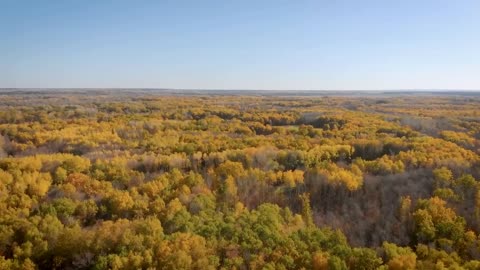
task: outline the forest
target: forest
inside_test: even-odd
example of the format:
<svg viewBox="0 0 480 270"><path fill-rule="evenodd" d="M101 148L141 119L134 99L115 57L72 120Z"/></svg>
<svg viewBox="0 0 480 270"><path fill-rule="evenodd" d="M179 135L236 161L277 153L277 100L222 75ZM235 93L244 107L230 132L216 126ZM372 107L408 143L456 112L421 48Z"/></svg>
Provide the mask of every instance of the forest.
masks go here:
<svg viewBox="0 0 480 270"><path fill-rule="evenodd" d="M207 92L182 93L138 91L73 91L0 91L0 269L354 269L480 269L480 95L464 93L454 94L418 94L296 95Z"/></svg>

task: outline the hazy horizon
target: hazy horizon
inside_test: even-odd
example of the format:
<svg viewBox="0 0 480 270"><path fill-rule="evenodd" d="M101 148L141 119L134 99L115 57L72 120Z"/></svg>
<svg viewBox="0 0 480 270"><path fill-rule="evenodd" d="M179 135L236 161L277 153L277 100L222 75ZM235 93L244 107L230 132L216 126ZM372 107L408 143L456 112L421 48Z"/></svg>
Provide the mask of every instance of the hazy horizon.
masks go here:
<svg viewBox="0 0 480 270"><path fill-rule="evenodd" d="M198 91L202 92L215 91L225 91L234 92L238 91L251 92L255 91L264 92L325 92L329 93L336 92L342 92L346 93L351 92L407 92L430 93L455 92L474 92L472 93L480 92L480 89L338 89L334 90L330 89L232 89L224 89L188 88L173 88L151 87L49 87L45 88L39 87L28 87L24 88L20 87L0 87L0 91L11 90L43 91L68 90L76 91L77 90L93 90L119 90L134 91L138 90L153 91L180 91L193 92Z"/></svg>

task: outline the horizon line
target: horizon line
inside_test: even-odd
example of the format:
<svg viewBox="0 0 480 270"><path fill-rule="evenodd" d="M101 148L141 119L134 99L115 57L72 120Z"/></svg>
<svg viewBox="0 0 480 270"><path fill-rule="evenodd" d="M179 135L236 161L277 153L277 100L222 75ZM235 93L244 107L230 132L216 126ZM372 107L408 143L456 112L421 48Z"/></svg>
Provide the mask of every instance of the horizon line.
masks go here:
<svg viewBox="0 0 480 270"><path fill-rule="evenodd" d="M400 91L419 92L480 92L480 89L444 89L438 88L426 89L422 88L418 89L413 88L397 89L255 89L227 88L229 89L221 88L166 88L158 87L160 88L152 87L0 87L0 91L7 90L146 90L179 91L280 91L284 92L293 91L302 91L309 92L313 91L322 92L346 92L351 91L355 92L360 91L383 92L381 91L392 92Z"/></svg>

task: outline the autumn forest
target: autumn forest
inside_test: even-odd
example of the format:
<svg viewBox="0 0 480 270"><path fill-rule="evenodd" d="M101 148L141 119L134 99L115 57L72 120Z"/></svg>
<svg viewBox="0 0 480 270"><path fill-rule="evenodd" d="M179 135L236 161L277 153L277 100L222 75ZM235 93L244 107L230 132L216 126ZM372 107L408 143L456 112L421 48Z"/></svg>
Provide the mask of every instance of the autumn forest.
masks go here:
<svg viewBox="0 0 480 270"><path fill-rule="evenodd" d="M0 91L0 269L356 269L480 269L480 95L473 93L422 93L333 95L270 94L250 92L189 92L181 93L138 91L74 90L68 91Z"/></svg>

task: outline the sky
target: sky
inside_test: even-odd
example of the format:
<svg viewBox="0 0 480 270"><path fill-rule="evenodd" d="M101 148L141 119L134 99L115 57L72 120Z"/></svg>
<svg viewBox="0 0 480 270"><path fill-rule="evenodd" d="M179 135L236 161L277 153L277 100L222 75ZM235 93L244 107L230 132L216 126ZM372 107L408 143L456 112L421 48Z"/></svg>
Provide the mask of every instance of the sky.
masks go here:
<svg viewBox="0 0 480 270"><path fill-rule="evenodd" d="M91 0L64 1L58 0L0 0L0 88L166 88L189 89L363 90L408 89L447 89L480 90L480 0L360 0L342 1L226 0L220 1L198 0L155 1Z"/></svg>

